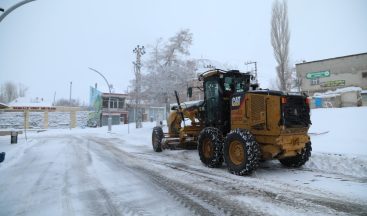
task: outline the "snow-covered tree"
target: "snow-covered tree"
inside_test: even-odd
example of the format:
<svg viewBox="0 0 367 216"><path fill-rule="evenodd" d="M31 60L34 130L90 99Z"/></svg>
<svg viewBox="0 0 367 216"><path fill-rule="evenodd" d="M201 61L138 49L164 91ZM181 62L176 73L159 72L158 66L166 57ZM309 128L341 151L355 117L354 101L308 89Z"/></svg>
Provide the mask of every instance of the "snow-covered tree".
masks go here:
<svg viewBox="0 0 367 216"><path fill-rule="evenodd" d="M174 90L181 92L181 96L186 95L186 91L189 80L195 76L195 61L188 58L190 54L189 49L192 43L192 33L187 29L180 31L166 41L161 38L157 40L155 44L147 46L148 48L148 59L142 64L145 72L142 76L142 99L152 105L158 105L162 106L164 103L167 107L171 103L175 102ZM132 81L132 85L134 85L134 81ZM181 97L182 100L185 97Z"/></svg>
<svg viewBox="0 0 367 216"><path fill-rule="evenodd" d="M7 103L8 103L14 100L19 97L23 97L25 96L28 89L27 87L20 83L19 82L18 87L15 83L8 81L10 82L6 82L0 86L0 102Z"/></svg>

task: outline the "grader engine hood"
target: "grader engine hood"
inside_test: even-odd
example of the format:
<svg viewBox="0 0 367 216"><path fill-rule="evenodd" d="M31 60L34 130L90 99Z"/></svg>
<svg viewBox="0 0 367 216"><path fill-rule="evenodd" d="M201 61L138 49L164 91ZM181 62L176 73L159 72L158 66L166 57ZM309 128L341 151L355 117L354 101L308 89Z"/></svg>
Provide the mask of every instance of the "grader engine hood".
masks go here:
<svg viewBox="0 0 367 216"><path fill-rule="evenodd" d="M278 134L285 129L293 129L297 130L301 128L307 128L311 125L310 116L310 110L306 96L302 95L290 95L279 91L261 90L251 91L246 93L234 94L231 100L231 118L232 128L243 128L250 129L253 133L270 134L274 135Z"/></svg>

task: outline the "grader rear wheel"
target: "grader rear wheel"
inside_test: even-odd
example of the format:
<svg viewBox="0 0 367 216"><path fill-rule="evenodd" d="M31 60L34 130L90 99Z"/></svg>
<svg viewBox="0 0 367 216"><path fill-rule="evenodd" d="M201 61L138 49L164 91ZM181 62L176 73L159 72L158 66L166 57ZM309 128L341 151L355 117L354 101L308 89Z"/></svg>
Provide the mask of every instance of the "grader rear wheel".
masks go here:
<svg viewBox="0 0 367 216"><path fill-rule="evenodd" d="M224 160L227 165L228 170L232 173L238 175L249 175L258 167L259 163L260 153L260 149L259 145L255 140L251 133L249 131L241 129L233 130L228 134L224 144Z"/></svg>
<svg viewBox="0 0 367 216"><path fill-rule="evenodd" d="M221 166L223 162L223 156L222 152L223 144L223 136L220 130L216 128L210 127L208 127L203 129L200 133L198 140L198 151L200 159L205 165L212 168Z"/></svg>
<svg viewBox="0 0 367 216"><path fill-rule="evenodd" d="M306 143L304 148L302 149L301 153L296 155L296 156L284 158L285 159L279 159L280 163L287 167L297 168L302 166L308 161L310 156L311 156L312 147L311 146L311 142L307 142L309 143Z"/></svg>
<svg viewBox="0 0 367 216"><path fill-rule="evenodd" d="M232 162L236 165L238 165L242 164L245 160L245 151L243 146L241 142L237 140L233 140L229 145L229 157Z"/></svg>

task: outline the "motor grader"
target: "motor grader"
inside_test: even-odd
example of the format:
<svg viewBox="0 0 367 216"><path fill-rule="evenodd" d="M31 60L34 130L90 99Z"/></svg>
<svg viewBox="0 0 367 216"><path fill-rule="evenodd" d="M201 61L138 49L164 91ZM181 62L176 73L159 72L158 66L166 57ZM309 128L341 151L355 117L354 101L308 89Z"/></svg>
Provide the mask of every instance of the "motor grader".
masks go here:
<svg viewBox="0 0 367 216"><path fill-rule="evenodd" d="M154 127L152 135L152 143L154 151L158 152L171 146L188 146L197 145L200 160L208 167L220 167L224 160L230 173L238 175L248 175L258 167L260 161L266 160L277 159L284 165L288 167L300 167L307 162L311 154L311 144L308 130L311 123L310 118L310 110L307 96L302 94L292 94L279 91L257 89L257 84L251 84L252 77L251 73L242 73L238 71L225 71L217 69L212 69L200 75L199 80L203 81L204 101L191 104L180 104L177 94L177 106L174 106L167 121L168 133L163 133L162 127Z"/></svg>

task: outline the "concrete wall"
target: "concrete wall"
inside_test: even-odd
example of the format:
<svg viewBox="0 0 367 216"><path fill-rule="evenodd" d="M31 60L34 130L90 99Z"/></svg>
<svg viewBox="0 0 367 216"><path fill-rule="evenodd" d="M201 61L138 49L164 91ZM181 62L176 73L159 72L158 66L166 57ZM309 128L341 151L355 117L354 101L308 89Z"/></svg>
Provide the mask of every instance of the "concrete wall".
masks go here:
<svg viewBox="0 0 367 216"><path fill-rule="evenodd" d="M363 53L365 54L361 54L336 58L298 64L296 66L297 73L300 73L301 77L303 78L302 83L302 91L306 92L312 95L315 92L324 92L328 90L333 90L344 87L353 86L361 87L363 89L367 89L367 77L363 78L362 75L363 72L367 73L367 53ZM306 78L307 74L311 72L317 72L320 71L330 71L330 77L325 77L319 78L319 84L315 85L311 85L311 79ZM330 84L334 81L339 81L337 80L341 80L337 86L327 87L323 86L323 84Z"/></svg>
<svg viewBox="0 0 367 216"><path fill-rule="evenodd" d="M10 112L0 111L0 129L12 128L23 129L24 127L24 112ZM49 112L48 117L48 128L54 129L55 128L70 128L70 112ZM29 120L28 125L30 129L44 129L44 112L29 112ZM76 127L86 127L87 123L89 111L76 111Z"/></svg>

